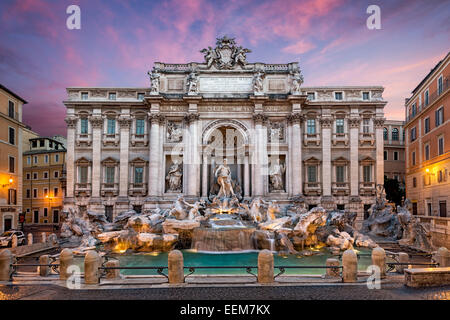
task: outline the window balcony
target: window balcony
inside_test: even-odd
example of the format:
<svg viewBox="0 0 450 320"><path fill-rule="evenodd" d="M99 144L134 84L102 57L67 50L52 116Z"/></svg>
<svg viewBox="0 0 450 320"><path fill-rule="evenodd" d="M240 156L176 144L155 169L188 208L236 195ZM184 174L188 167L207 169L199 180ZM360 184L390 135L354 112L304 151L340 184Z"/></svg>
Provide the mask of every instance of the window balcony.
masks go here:
<svg viewBox="0 0 450 320"><path fill-rule="evenodd" d="M118 146L119 144L120 139L120 135L116 133L117 134L105 134L104 132L103 136L103 140L102 138L103 144L105 146L109 146L113 145L114 146Z"/></svg>
<svg viewBox="0 0 450 320"><path fill-rule="evenodd" d="M101 186L101 195L104 196L117 196L119 192L119 184L117 183L102 183Z"/></svg>
<svg viewBox="0 0 450 320"><path fill-rule="evenodd" d="M342 143L346 145L347 147L348 143L348 133L333 133L332 142L333 145L337 145L338 143Z"/></svg>
<svg viewBox="0 0 450 320"><path fill-rule="evenodd" d="M319 146L321 142L321 137L319 133L315 133L317 134L304 134L304 140L303 138L304 146L308 146L310 144L314 144L317 146Z"/></svg>
<svg viewBox="0 0 450 320"><path fill-rule="evenodd" d="M332 191L333 195L349 195L349 191L350 191L348 182L333 182L332 185Z"/></svg>
<svg viewBox="0 0 450 320"><path fill-rule="evenodd" d="M365 143L369 143L372 147L375 143L375 134L373 133L360 133L359 137L360 143L360 145L364 145Z"/></svg>
<svg viewBox="0 0 450 320"><path fill-rule="evenodd" d="M130 141L132 146L147 146L148 144L148 134L131 134L131 139Z"/></svg>
<svg viewBox="0 0 450 320"><path fill-rule="evenodd" d="M82 196L89 197L91 194L91 183L76 183L74 192L75 196Z"/></svg>
<svg viewBox="0 0 450 320"><path fill-rule="evenodd" d="M304 194L307 195L315 195L320 196L322 191L321 183L319 182L305 182L304 185Z"/></svg>
<svg viewBox="0 0 450 320"><path fill-rule="evenodd" d="M129 183L129 185L128 192L129 196L145 196L147 193L147 187L145 183Z"/></svg>
<svg viewBox="0 0 450 320"><path fill-rule="evenodd" d="M360 194L363 195L373 196L376 194L375 183L376 182L360 182Z"/></svg>
<svg viewBox="0 0 450 320"><path fill-rule="evenodd" d="M91 146L92 142L92 135L90 134L78 134L76 138L76 144L78 147L83 146Z"/></svg>

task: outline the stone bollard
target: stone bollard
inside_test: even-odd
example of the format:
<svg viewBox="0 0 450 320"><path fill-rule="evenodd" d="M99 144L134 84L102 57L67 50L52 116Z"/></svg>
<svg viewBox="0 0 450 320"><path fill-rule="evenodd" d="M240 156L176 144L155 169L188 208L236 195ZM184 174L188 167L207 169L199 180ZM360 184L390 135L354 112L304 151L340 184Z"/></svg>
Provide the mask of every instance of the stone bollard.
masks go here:
<svg viewBox="0 0 450 320"><path fill-rule="evenodd" d="M260 250L258 257L258 283L273 283L274 281L274 260L272 252L266 249L265 249L261 251Z"/></svg>
<svg viewBox="0 0 450 320"><path fill-rule="evenodd" d="M16 248L18 243L17 235L14 234L12 237L11 244L11 248Z"/></svg>
<svg viewBox="0 0 450 320"><path fill-rule="evenodd" d="M49 275L50 267L48 266L39 266L39 272L40 276L45 277ZM46 265L50 264L50 259L48 255L43 255L39 257L39 264L43 264L42 265L46 264Z"/></svg>
<svg viewBox="0 0 450 320"><path fill-rule="evenodd" d="M184 262L182 253L178 250L173 250L169 253L168 258L168 269L169 283L174 284L180 283L184 283Z"/></svg>
<svg viewBox="0 0 450 320"><path fill-rule="evenodd" d="M342 258L342 262L343 270L342 272L343 282L356 282L357 280L357 271L358 273L357 266L358 266L356 253L352 249L348 249L343 253Z"/></svg>
<svg viewBox="0 0 450 320"><path fill-rule="evenodd" d="M120 278L120 270L118 269L109 269L111 270L106 270L106 279L116 279ZM106 262L105 266L108 267L119 267L119 261L117 260L109 260L111 261Z"/></svg>
<svg viewBox="0 0 450 320"><path fill-rule="evenodd" d="M436 257L436 261L439 265L439 267L450 267L450 254L449 250L445 247L441 247L437 250Z"/></svg>
<svg viewBox="0 0 450 320"><path fill-rule="evenodd" d="M401 263L409 263L409 256L407 253L401 252L398 255L398 262ZM408 267L408 266L403 265L399 265L395 267L396 271L397 272L403 274L405 269L409 268Z"/></svg>
<svg viewBox="0 0 450 320"><path fill-rule="evenodd" d="M379 267L380 271L380 277L385 279L386 275L386 254L384 249L380 247L377 247L372 250L372 254L371 256L372 260L372 264Z"/></svg>
<svg viewBox="0 0 450 320"><path fill-rule="evenodd" d="M27 235L27 245L32 245L33 243L33 235L34 234L30 233Z"/></svg>
<svg viewBox="0 0 450 320"><path fill-rule="evenodd" d="M12 269L11 265L13 261L13 257L10 250L6 249L0 251L0 281L10 281L10 277L12 270Z"/></svg>
<svg viewBox="0 0 450 320"><path fill-rule="evenodd" d="M327 268L326 271L326 276L331 277L340 277L340 269L338 268ZM326 261L326 266L334 266L339 267L340 264L338 259L330 258L329 257Z"/></svg>
<svg viewBox="0 0 450 320"><path fill-rule="evenodd" d="M41 241L42 243L46 243L46 234L47 233L43 232L41 234Z"/></svg>
<svg viewBox="0 0 450 320"><path fill-rule="evenodd" d="M84 275L85 283L88 284L98 284L99 282L99 278L100 274L98 269L101 265L101 258L98 253L98 252L94 250L89 250L91 251L88 251L85 257L84 264Z"/></svg>
<svg viewBox="0 0 450 320"><path fill-rule="evenodd" d="M60 266L59 268L60 276L60 280L66 280L72 275L67 273L67 270L69 266L73 265L73 255L72 250L66 248L61 251L60 256L59 262Z"/></svg>

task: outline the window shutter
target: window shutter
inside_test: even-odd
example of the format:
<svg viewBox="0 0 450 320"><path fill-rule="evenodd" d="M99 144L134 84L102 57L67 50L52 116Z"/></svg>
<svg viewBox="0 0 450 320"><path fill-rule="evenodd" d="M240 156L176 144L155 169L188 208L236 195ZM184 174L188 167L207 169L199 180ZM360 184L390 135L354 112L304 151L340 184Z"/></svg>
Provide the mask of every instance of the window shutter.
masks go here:
<svg viewBox="0 0 450 320"><path fill-rule="evenodd" d="M439 115L437 109L435 112L435 125L436 127L439 126Z"/></svg>

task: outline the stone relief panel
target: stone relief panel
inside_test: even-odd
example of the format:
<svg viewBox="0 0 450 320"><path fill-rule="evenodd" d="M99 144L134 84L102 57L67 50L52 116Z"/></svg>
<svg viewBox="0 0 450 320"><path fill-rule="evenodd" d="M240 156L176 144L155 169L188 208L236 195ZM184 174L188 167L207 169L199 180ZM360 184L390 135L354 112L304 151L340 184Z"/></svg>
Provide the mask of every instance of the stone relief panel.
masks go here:
<svg viewBox="0 0 450 320"><path fill-rule="evenodd" d="M270 122L267 128L268 132L267 131L268 142L270 143L283 142L285 141L285 126L284 122L280 121L270 121Z"/></svg>
<svg viewBox="0 0 450 320"><path fill-rule="evenodd" d="M180 121L174 121L170 120L167 122L166 141L170 143L175 143L182 142L183 138L183 133L182 122Z"/></svg>

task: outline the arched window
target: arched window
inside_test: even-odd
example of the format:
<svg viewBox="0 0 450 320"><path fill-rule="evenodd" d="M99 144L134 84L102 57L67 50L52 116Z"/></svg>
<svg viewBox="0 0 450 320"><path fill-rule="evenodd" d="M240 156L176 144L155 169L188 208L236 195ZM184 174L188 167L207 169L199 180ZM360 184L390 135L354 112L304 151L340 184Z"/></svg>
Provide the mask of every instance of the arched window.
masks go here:
<svg viewBox="0 0 450 320"><path fill-rule="evenodd" d="M392 131L392 140L394 141L398 141L399 139L399 132L398 128L394 128Z"/></svg>
<svg viewBox="0 0 450 320"><path fill-rule="evenodd" d="M383 129L384 140L388 140L388 129L386 128Z"/></svg>

